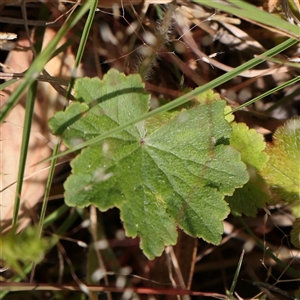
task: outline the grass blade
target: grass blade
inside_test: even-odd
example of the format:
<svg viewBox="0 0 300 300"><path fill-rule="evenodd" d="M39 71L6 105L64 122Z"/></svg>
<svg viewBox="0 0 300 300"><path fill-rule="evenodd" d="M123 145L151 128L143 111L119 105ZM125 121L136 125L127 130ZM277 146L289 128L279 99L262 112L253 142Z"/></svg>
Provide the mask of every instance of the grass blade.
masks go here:
<svg viewBox="0 0 300 300"><path fill-rule="evenodd" d="M167 104L162 106L139 117L119 127L113 129L104 134L101 135L86 142L77 145L73 148L63 152L57 155L45 160L45 161L59 157L76 151L100 141L135 124L144 120L150 117L152 117L175 108L189 101L193 98L207 91L207 90L215 88L239 75L239 74L256 66L265 60L261 58L254 58L249 61L219 77L205 84ZM299 41L290 38L282 43L267 51L262 55L267 57L271 57L287 49Z"/></svg>
<svg viewBox="0 0 300 300"><path fill-rule="evenodd" d="M87 20L84 27L78 50L76 56L74 65L74 69L77 70L82 58L85 47L88 37L93 21L98 2L96 1L92 1ZM48 200L49 195L54 173L56 163L56 159L51 161L48 179L46 184L46 188L41 213L39 225L39 232L41 236L41 234L45 217ZM70 81L67 92L67 100L71 93L76 77L77 76L73 76ZM54 156L58 154L60 146L60 143L57 143L53 151Z"/></svg>
<svg viewBox="0 0 300 300"><path fill-rule="evenodd" d="M6 117L16 104L19 100L25 91L27 87L31 85L35 81L37 77L43 69L45 65L51 57L53 52L60 41L68 32L71 28L75 26L76 24L93 5L95 1L86 1L80 8L61 28L57 33L53 39L44 50L38 56L33 62L30 67L26 72L23 80L10 97L8 102L3 106L0 117L0 124L4 121Z"/></svg>
<svg viewBox="0 0 300 300"><path fill-rule="evenodd" d="M285 32L291 36L298 39L299 39L300 34L298 25L293 25L288 22L273 15L257 8L255 6L240 0L229 0L229 2L233 4L231 5L225 2L216 1L198 0L193 0L193 2L201 4L236 15L237 16L248 20L249 19L260 23L280 30Z"/></svg>

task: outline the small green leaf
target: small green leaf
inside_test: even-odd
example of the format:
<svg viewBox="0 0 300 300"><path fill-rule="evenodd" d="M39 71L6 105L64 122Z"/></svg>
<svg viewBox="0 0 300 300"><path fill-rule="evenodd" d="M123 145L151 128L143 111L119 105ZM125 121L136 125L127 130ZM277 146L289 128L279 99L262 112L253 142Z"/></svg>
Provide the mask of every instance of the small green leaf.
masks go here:
<svg viewBox="0 0 300 300"><path fill-rule="evenodd" d="M16 234L16 230L11 230L6 234L0 237L0 248L1 258L5 261L7 265L15 269L15 271L22 277L26 277L20 265L20 263L36 262L37 263L43 259L45 251L48 249L49 245L48 240L44 238L40 238L38 233L38 229L33 227L28 227L21 232Z"/></svg>
<svg viewBox="0 0 300 300"><path fill-rule="evenodd" d="M231 107L227 105L224 110L225 119L229 122L227 123L232 123L234 121L235 117L233 113L232 114L232 109Z"/></svg>
<svg viewBox="0 0 300 300"><path fill-rule="evenodd" d="M230 144L236 149L240 151L242 159L246 164L253 167L257 170L261 170L265 165L269 157L263 152L265 148L266 144L265 145L264 139L262 135L258 133L253 129L249 129L245 123L238 123L234 122L231 124L233 131L230 140Z"/></svg>
<svg viewBox="0 0 300 300"><path fill-rule="evenodd" d="M250 179L242 188L238 188L231 197L226 197L227 202L230 204L231 212L236 215L241 215L244 213L245 215L255 217L257 213L257 208L264 207L265 203L269 201L270 195L266 184L263 178L258 173L259 170L263 168L269 158L263 151L265 147L265 143L263 140L263 136L259 134L253 129L249 129L245 123L232 123L233 132L230 139L230 145L240 151L242 159L247 165Z"/></svg>
<svg viewBox="0 0 300 300"><path fill-rule="evenodd" d="M288 121L281 127L277 129L273 136L273 143L268 144L266 150L267 155L270 157L266 167L262 169L261 173L271 187L272 191L279 196L283 200L289 202L300 201L300 118L296 117Z"/></svg>
<svg viewBox="0 0 300 300"><path fill-rule="evenodd" d="M298 218L294 221L293 225L293 229L291 231L291 241L294 246L298 248L300 248L300 218Z"/></svg>
<svg viewBox="0 0 300 300"><path fill-rule="evenodd" d="M213 102L221 100L220 95L212 90L205 91L207 92L202 93L196 97L196 101L200 103L201 104L206 104L212 102ZM225 112L225 109L224 110Z"/></svg>
<svg viewBox="0 0 300 300"><path fill-rule="evenodd" d="M241 162L240 154L228 144L232 129L224 117L225 100L209 101L191 110L184 110L175 116L167 113L160 118L152 118L134 125L128 129L109 138L105 141L90 146L82 151L72 162L72 174L65 183L65 200L68 205L86 206L93 204L103 211L116 206L120 209L122 219L127 235L133 237L140 236L142 249L150 259L161 254L165 246L177 243L177 225L191 235L215 244L220 242L223 231L222 221L229 213L228 205L224 200L224 195L231 195L237 187L242 186L249 180L245 164ZM140 89L143 85L135 75L125 76L111 69L102 81L92 79L89 86L88 79L78 79L75 88L77 97L88 105L73 103L65 112L56 114L50 123L55 132L61 134L69 145L74 144L73 140L91 137L121 125L148 111L149 96ZM117 89L111 82L118 82ZM115 90L111 92L112 85ZM59 129L64 128L63 132Z"/></svg>
<svg viewBox="0 0 300 300"><path fill-rule="evenodd" d="M248 167L248 170L250 178L248 182L241 188L237 188L232 196L228 196L224 199L230 204L231 213L237 216L244 214L250 216L255 217L257 213L257 209L264 207L267 202L269 201L270 197L270 193L267 187L265 180L259 175L255 169Z"/></svg>

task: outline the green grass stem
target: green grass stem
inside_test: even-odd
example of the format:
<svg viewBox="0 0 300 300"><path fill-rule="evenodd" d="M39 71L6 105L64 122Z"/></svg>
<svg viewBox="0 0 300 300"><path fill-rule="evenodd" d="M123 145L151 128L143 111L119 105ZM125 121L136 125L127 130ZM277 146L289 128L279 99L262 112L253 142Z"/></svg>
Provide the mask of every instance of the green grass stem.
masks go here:
<svg viewBox="0 0 300 300"><path fill-rule="evenodd" d="M6 117L16 104L24 93L27 88L33 83L51 57L61 39L70 31L85 14L90 8L94 6L94 1L86 1L68 20L61 28L57 33L52 40L44 50L38 55L24 75L24 79L20 83L20 84L12 94L7 102L3 107L1 112L0 119L0 124L4 121Z"/></svg>

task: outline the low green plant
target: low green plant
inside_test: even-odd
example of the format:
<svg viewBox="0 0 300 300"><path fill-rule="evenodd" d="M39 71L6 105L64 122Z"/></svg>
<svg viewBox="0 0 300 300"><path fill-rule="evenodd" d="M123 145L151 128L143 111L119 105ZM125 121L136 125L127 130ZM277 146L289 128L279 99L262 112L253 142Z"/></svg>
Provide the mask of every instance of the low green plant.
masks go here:
<svg viewBox="0 0 300 300"><path fill-rule="evenodd" d="M113 207L118 207L127 235L133 237L139 236L141 240L141 247L148 258L152 259L161 254L165 246L176 244L177 226L192 236L199 237L210 243L219 244L223 230L222 222L230 212L239 215L255 216L257 209L265 206L270 200L269 188L282 196L291 193L290 202L299 200L298 170L282 169L271 160L280 161L276 155L277 151L285 158L283 166L292 165L300 161L299 153L300 141L300 119L296 118L290 121L275 134L275 139L281 132L280 139L284 144L276 142L265 150L265 143L262 136L242 123L228 122L225 116L226 102L210 90L197 99L199 104L188 110L167 112L136 123L123 130L109 134L111 130L122 126L148 112L150 95L146 93L139 75L125 76L112 68L102 80L86 78L78 79L75 85L75 101L63 112L59 112L48 122L54 134L62 137L65 144L71 149L94 140L99 135L108 135L105 139L91 143L71 163L72 173L65 183L65 200L68 205L84 207L92 204L104 211ZM287 173L290 177L288 182L283 180ZM272 168L276 168L278 176L274 172Z"/></svg>
<svg viewBox="0 0 300 300"><path fill-rule="evenodd" d="M21 277L25 278L27 276L23 270L23 265L34 262L39 263L44 257L45 252L50 248L50 244L48 239L39 237L38 229L35 227L29 227L17 234L15 229L10 230L8 234L0 235L0 245L1 259L4 259L7 265L13 268Z"/></svg>
<svg viewBox="0 0 300 300"><path fill-rule="evenodd" d="M58 154L54 152L49 180L47 184L46 199L49 194L56 157L76 152L77 156L71 163L72 173L65 183L65 200L68 205L81 207L93 205L104 211L114 207L118 207L127 235L132 237L139 236L141 240L141 247L148 259L160 255L166 245L175 245L177 238L177 227L194 236L216 245L220 243L223 230L222 221L231 213L237 216L244 215L256 217L257 208L263 208L269 203L282 203L292 205L295 216L299 217L300 125L299 117L290 120L274 134L274 142L266 145L262 136L242 123L234 122L232 113L224 100L211 90L297 43L299 28L266 13L242 1L229 1L233 6L215 1L196 0L196 2L246 18L250 16L262 24L279 28L292 37L272 49L225 74L154 110L149 111L149 96L140 77L136 75L127 76L112 69L100 80L96 78L84 78L76 80L74 95L76 99L65 111L57 113L49 122L53 133L61 137L70 150ZM87 1L64 25L49 45L34 61L26 73L23 83L17 88L3 108L0 119L2 123L25 91L35 80L47 61L51 58L61 38L90 10L90 16L83 32L82 45L76 59L76 67L78 67L96 8L96 1ZM44 240L38 242L29 229L27 233L15 237L15 242L27 236L22 242L26 247L29 236L37 250L24 258L24 264L31 259L38 262L48 246ZM4 259L22 276L32 269L20 270L19 261L22 255L20 250L13 252L6 250ZM299 76L247 102L245 106L300 80ZM299 247L300 226L298 217L291 232L291 240L295 246ZM177 108L192 99L196 100L188 111ZM45 204L40 222L39 235L49 220L44 221ZM152 64L146 61L144 71L145 76ZM17 224L18 206L16 202L14 217ZM6 246L13 240L12 236L8 235ZM74 79L73 77L68 89L70 95ZM62 232L74 218L62 227ZM52 247L57 240L53 238Z"/></svg>

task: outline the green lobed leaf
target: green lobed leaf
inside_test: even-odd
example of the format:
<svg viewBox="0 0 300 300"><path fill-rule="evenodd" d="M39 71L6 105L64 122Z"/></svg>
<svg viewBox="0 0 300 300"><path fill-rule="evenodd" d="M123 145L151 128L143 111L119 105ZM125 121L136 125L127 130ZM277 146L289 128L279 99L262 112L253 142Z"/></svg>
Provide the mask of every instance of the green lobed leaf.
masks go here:
<svg viewBox="0 0 300 300"><path fill-rule="evenodd" d="M229 213L228 205L224 200L224 195L231 195L237 187L241 187L248 179L246 167L241 161L239 152L230 146L229 141L232 129L224 117L225 101L212 101L208 101L191 110L184 110L174 117L174 113L164 116L159 127L159 118L152 119L136 124L124 131L111 137L104 142L91 145L82 151L72 162L72 174L65 183L65 200L68 205L86 206L93 204L103 211L115 206L119 208L127 235L132 237L141 236L141 248L150 259L161 254L165 246L177 243L177 225L190 235L199 237L216 245L220 242L223 231L222 221ZM143 85L136 75L125 76L111 69L103 80L93 79L78 79L75 87L76 95L83 103L74 103L64 112L57 113L50 123L53 131L63 136L69 146L79 139L84 140L123 124L148 110L149 96L140 89Z"/></svg>
<svg viewBox="0 0 300 300"><path fill-rule="evenodd" d="M263 151L265 147L265 143L262 135L257 133L254 129L249 129L246 124L233 122L231 125L233 130L230 140L230 145L239 151L240 151L242 159L247 165L250 179L242 188L236 189L233 195L229 197L226 197L226 201L229 203L232 214L239 215L246 214L244 215L255 217L257 213L257 208L262 208L270 199L270 195L265 181L258 172L267 163L268 157Z"/></svg>
<svg viewBox="0 0 300 300"><path fill-rule="evenodd" d="M277 129L273 136L273 143L268 144L266 150L267 155L269 155L269 160L261 172L262 175L270 186L273 192L279 196L283 200L289 202L300 201L300 116L287 121L284 125Z"/></svg>

